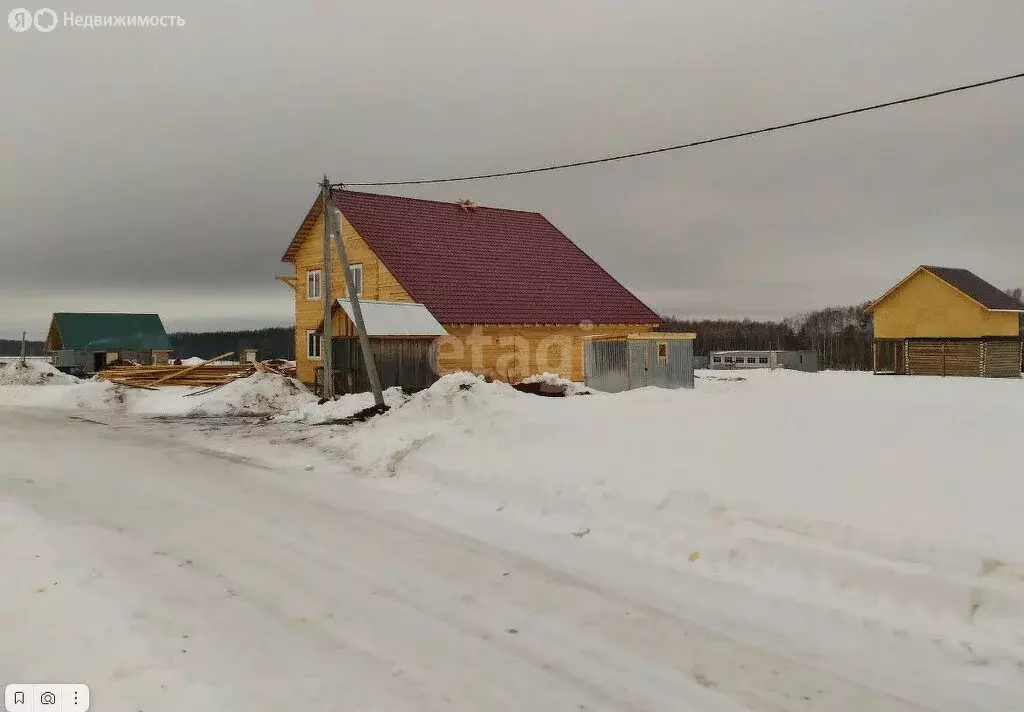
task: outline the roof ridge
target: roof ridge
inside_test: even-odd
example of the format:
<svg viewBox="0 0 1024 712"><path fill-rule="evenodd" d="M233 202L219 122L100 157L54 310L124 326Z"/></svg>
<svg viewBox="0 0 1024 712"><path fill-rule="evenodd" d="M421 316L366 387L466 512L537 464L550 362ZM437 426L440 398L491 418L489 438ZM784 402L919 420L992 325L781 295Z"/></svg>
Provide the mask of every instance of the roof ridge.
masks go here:
<svg viewBox="0 0 1024 712"><path fill-rule="evenodd" d="M460 207L458 202L397 195L350 190L346 188L336 188L332 191L349 193L355 195L422 202L455 207ZM475 205L473 210L486 210L510 212L522 214L543 216L541 212L510 208L480 205ZM332 192L332 201L334 198L334 192Z"/></svg>
<svg viewBox="0 0 1024 712"><path fill-rule="evenodd" d="M920 265L921 268L929 270L945 270L967 272L974 274L972 271L966 268L958 267L954 267L935 265Z"/></svg>

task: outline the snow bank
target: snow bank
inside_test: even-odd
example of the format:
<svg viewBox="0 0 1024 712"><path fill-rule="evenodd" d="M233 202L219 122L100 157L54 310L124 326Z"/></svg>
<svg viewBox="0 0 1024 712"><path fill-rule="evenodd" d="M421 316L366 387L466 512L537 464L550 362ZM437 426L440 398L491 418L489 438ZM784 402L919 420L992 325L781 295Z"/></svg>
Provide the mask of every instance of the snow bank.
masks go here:
<svg viewBox="0 0 1024 712"><path fill-rule="evenodd" d="M76 379L46 389L24 386L0 386L0 405L100 411L108 410L152 417L266 416L304 409L316 404L317 398L298 381L273 374L256 373L251 376L233 381L212 391L201 387L166 387L155 390L131 388L96 379L80 382Z"/></svg>
<svg viewBox="0 0 1024 712"><path fill-rule="evenodd" d="M274 374L258 372L248 377L239 379L206 394L188 400L201 400L187 415L196 416L272 415L285 411L294 410L316 402L317 398L297 380L283 377Z"/></svg>
<svg viewBox="0 0 1024 712"><path fill-rule="evenodd" d="M281 423L301 423L313 425L326 423L350 417L361 411L374 405L374 399L372 393L345 394L335 400L322 403L315 399L294 409L276 416L274 420ZM401 389L396 387L383 391L385 404L392 408L400 407L409 399Z"/></svg>
<svg viewBox="0 0 1024 712"><path fill-rule="evenodd" d="M955 648L963 644L989 660L1024 660L1024 542L1019 507L1021 460L1019 428L1024 419L1024 382L1007 380L873 377L869 374L745 371L743 381L700 379L696 390L645 389L591 398L543 399L465 374L448 375L395 410L322 443L340 451L359 474L388 479L389 487L444 498L454 507L513 519L546 531L577 534L642 557L820 611L919 636L922 642Z"/></svg>
<svg viewBox="0 0 1024 712"><path fill-rule="evenodd" d="M64 385L78 383L79 379L59 371L48 362L38 359L28 359L23 367L19 359L0 359L0 386L27 386L50 385Z"/></svg>

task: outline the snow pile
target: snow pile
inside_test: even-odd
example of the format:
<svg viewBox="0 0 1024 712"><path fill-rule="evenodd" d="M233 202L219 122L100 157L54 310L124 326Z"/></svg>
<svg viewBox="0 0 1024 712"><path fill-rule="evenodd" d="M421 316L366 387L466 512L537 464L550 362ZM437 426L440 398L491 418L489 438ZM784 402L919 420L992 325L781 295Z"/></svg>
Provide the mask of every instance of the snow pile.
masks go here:
<svg viewBox="0 0 1024 712"><path fill-rule="evenodd" d="M281 423L301 423L314 425L327 423L351 417L357 413L374 405L374 399L372 393L365 393L347 394L339 397L335 400L321 403L316 399L297 408L276 416L274 420ZM392 408L401 407L408 399L401 388L394 387L385 390L383 394L386 405Z"/></svg>
<svg viewBox="0 0 1024 712"><path fill-rule="evenodd" d="M28 359L23 367L19 358L11 360L0 360L0 386L27 386L50 385L64 385L78 383L79 379L61 372L44 360L38 359Z"/></svg>
<svg viewBox="0 0 1024 712"><path fill-rule="evenodd" d="M270 415L298 409L316 402L317 398L298 381L274 374L257 372L245 378L238 379L205 394L187 398L199 402L185 414L191 416Z"/></svg>
<svg viewBox="0 0 1024 712"><path fill-rule="evenodd" d="M301 410L316 404L317 398L297 380L269 373L255 373L249 377L238 379L216 389L175 386L159 388L155 390L131 388L100 380L79 381L68 376L72 381L63 381L61 385L43 389L25 386L0 386L0 406L19 406L92 411L113 411L150 417L197 417L266 416Z"/></svg>
<svg viewBox="0 0 1024 712"><path fill-rule="evenodd" d="M551 393L560 393L565 396L588 395L594 393L583 384L565 378L553 373L547 372L539 374L528 377L522 380L520 384L541 384L548 387L547 391Z"/></svg>
<svg viewBox="0 0 1024 712"><path fill-rule="evenodd" d="M431 387L412 396L403 406L369 422L368 429L361 429L345 442L346 453L357 472L377 476L393 477L408 455L430 442L434 445L428 450L437 456L423 459L424 474L428 472L441 481L448 481L451 474L458 480L465 475L464 470L487 466L485 462L495 458L495 452L505 455L505 450L522 449L531 446L531 436L524 431L520 415L525 401L541 401L548 405L555 399L539 398L516 391L512 386L500 381L488 382L482 377L468 373L454 373L442 377ZM501 440L497 450L483 453L483 442L493 447Z"/></svg>
<svg viewBox="0 0 1024 712"><path fill-rule="evenodd" d="M180 365L184 367L195 366L203 364L216 365L238 365L238 360L223 360L208 362L207 358L199 357L189 357L184 359L169 359L169 364L177 364L177 360L181 362Z"/></svg>

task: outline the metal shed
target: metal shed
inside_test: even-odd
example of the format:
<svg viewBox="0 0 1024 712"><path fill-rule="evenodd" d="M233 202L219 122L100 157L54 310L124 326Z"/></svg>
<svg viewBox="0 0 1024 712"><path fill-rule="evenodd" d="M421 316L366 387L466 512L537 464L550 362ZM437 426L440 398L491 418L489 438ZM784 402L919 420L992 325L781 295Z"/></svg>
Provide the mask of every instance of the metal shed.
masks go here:
<svg viewBox="0 0 1024 712"><path fill-rule="evenodd" d="M694 333L651 332L624 336L592 336L586 338L584 346L584 362L585 382L588 387L605 392L618 392L635 388L651 386L667 388L694 388L694 364L693 343L696 337Z"/></svg>
<svg viewBox="0 0 1024 712"><path fill-rule="evenodd" d="M382 388L398 386L408 390L421 390L433 384L438 379L438 339L448 333L421 303L360 300L364 323ZM338 299L334 318L339 336L331 339L335 392L342 393L364 392L370 390L369 380L354 324L354 313L349 299ZM317 369L317 383L322 385L322 369Z"/></svg>

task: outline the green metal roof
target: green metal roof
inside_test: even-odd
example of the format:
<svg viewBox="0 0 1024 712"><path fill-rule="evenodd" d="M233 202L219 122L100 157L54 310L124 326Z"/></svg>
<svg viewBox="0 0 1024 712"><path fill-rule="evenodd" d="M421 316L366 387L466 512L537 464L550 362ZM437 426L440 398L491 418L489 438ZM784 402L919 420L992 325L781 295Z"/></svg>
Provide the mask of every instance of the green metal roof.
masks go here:
<svg viewBox="0 0 1024 712"><path fill-rule="evenodd" d="M54 313L53 323L59 334L60 348L89 351L138 350L171 350L170 341L158 314L109 313Z"/></svg>

